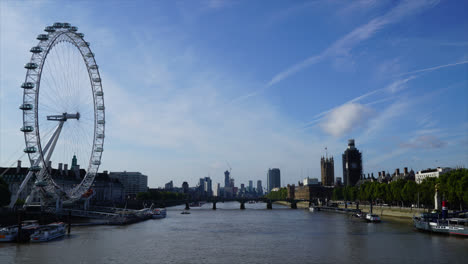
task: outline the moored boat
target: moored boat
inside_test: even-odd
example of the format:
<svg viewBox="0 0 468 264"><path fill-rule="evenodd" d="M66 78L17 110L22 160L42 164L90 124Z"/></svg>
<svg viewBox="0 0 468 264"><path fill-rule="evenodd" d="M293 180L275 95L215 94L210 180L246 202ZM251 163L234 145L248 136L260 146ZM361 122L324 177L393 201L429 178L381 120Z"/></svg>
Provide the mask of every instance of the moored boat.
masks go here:
<svg viewBox="0 0 468 264"><path fill-rule="evenodd" d="M165 218L166 216L166 209L163 209L157 208L153 210L152 217L154 219L158 219Z"/></svg>
<svg viewBox="0 0 468 264"><path fill-rule="evenodd" d="M366 214L366 217L365 218L367 222L377 223L381 221L380 217L376 214Z"/></svg>
<svg viewBox="0 0 468 264"><path fill-rule="evenodd" d="M417 217L413 217L414 227L419 230L424 231L432 232L440 234L444 234L461 236L468 237L468 219L464 218L455 218L439 219L438 215L432 214L428 214L424 213Z"/></svg>
<svg viewBox="0 0 468 264"><path fill-rule="evenodd" d="M13 242L13 241L17 240L18 232L18 227L16 224L15 226L11 226L2 228L0 230L0 242ZM20 240L27 240L29 239L29 235L38 228L39 228L39 225L37 220L27 220L22 222L21 226L22 232Z"/></svg>
<svg viewBox="0 0 468 264"><path fill-rule="evenodd" d="M31 242L44 242L48 241L64 236L66 231L66 225L62 222L58 222L56 223L52 223L48 225L44 226L43 226L31 235Z"/></svg>

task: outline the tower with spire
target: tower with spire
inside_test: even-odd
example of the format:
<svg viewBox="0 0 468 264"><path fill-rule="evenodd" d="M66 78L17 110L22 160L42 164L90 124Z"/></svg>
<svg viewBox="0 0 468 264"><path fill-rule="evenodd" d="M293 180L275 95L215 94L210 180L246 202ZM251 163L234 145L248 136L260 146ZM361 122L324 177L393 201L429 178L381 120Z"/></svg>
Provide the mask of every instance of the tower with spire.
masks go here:
<svg viewBox="0 0 468 264"><path fill-rule="evenodd" d="M333 157L328 158L328 155L327 148L325 148L326 153L326 157L321 156L321 178L322 186L333 186L335 181L334 176L334 161Z"/></svg>

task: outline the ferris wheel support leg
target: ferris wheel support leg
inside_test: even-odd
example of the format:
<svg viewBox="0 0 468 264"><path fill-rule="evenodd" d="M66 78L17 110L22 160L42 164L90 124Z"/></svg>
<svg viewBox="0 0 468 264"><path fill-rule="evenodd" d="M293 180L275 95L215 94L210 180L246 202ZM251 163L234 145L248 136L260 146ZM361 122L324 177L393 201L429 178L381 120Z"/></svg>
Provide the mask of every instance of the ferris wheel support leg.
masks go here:
<svg viewBox="0 0 468 264"><path fill-rule="evenodd" d="M47 160L46 163L48 162L52 153L63 125L63 120L59 125L57 129L49 140L45 147L43 152L48 154ZM9 206L11 208L13 208L16 203L17 200L21 193L27 185L30 179L34 174L31 170L28 173L21 184L17 192L11 198L11 200ZM34 162L33 166L38 166L41 160L39 159L38 159ZM26 205L30 203L32 199L31 195L30 194L26 200L29 198L29 201L25 202L25 206ZM39 174L40 175L42 175L45 166L44 165ZM52 143L54 143L50 152L48 152L49 148L50 148ZM35 190L34 188L33 191Z"/></svg>

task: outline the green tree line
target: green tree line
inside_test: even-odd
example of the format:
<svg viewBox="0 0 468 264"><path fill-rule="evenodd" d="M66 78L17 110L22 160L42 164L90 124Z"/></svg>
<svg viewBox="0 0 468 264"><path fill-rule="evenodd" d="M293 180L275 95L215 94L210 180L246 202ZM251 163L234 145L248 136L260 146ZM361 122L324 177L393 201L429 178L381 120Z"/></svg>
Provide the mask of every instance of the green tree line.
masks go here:
<svg viewBox="0 0 468 264"><path fill-rule="evenodd" d="M450 209L459 209L468 208L468 169L457 169L444 174L437 178L425 178L420 185L413 181L402 180L392 181L391 183L367 182L359 186L338 187L334 189L332 199L335 200L358 201L364 201L381 203L385 203L390 205L407 206L416 205L419 200L420 207L430 208L434 208L434 197L436 188L438 189L439 195L447 201Z"/></svg>
<svg viewBox="0 0 468 264"><path fill-rule="evenodd" d="M280 190L276 191L272 191L265 196L269 199L276 200L286 200L287 196L287 189L285 188L281 188Z"/></svg>

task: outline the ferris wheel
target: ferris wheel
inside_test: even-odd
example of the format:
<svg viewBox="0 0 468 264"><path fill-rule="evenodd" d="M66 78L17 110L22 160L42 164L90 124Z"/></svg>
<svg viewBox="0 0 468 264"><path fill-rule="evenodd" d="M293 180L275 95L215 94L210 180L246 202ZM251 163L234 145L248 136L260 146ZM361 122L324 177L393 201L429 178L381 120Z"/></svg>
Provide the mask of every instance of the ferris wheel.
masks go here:
<svg viewBox="0 0 468 264"><path fill-rule="evenodd" d="M83 33L78 33L78 28L67 23L54 23L53 26L48 26L43 30L47 33L37 35L38 44L30 49L32 55L30 61L24 65L27 71L24 83L20 84L23 90L23 103L19 107L23 113L23 125L20 130L24 133L25 143L24 150L28 155L31 164L28 173L11 202L10 206L14 205L19 195L25 188L30 180L35 177L34 186L31 193L26 200L27 205L39 194L42 203L50 203L54 201L75 201L81 198L84 193L88 191L92 184L100 166L103 149L105 126L105 111L103 92L100 76L94 53L90 50L90 43L85 41ZM52 167L51 162L58 163L59 167L70 162L72 156L86 162L86 174L75 176L82 181L73 186L57 183L51 176ZM76 167L70 169L80 172L76 164L71 165ZM66 165L62 168L68 172Z"/></svg>

